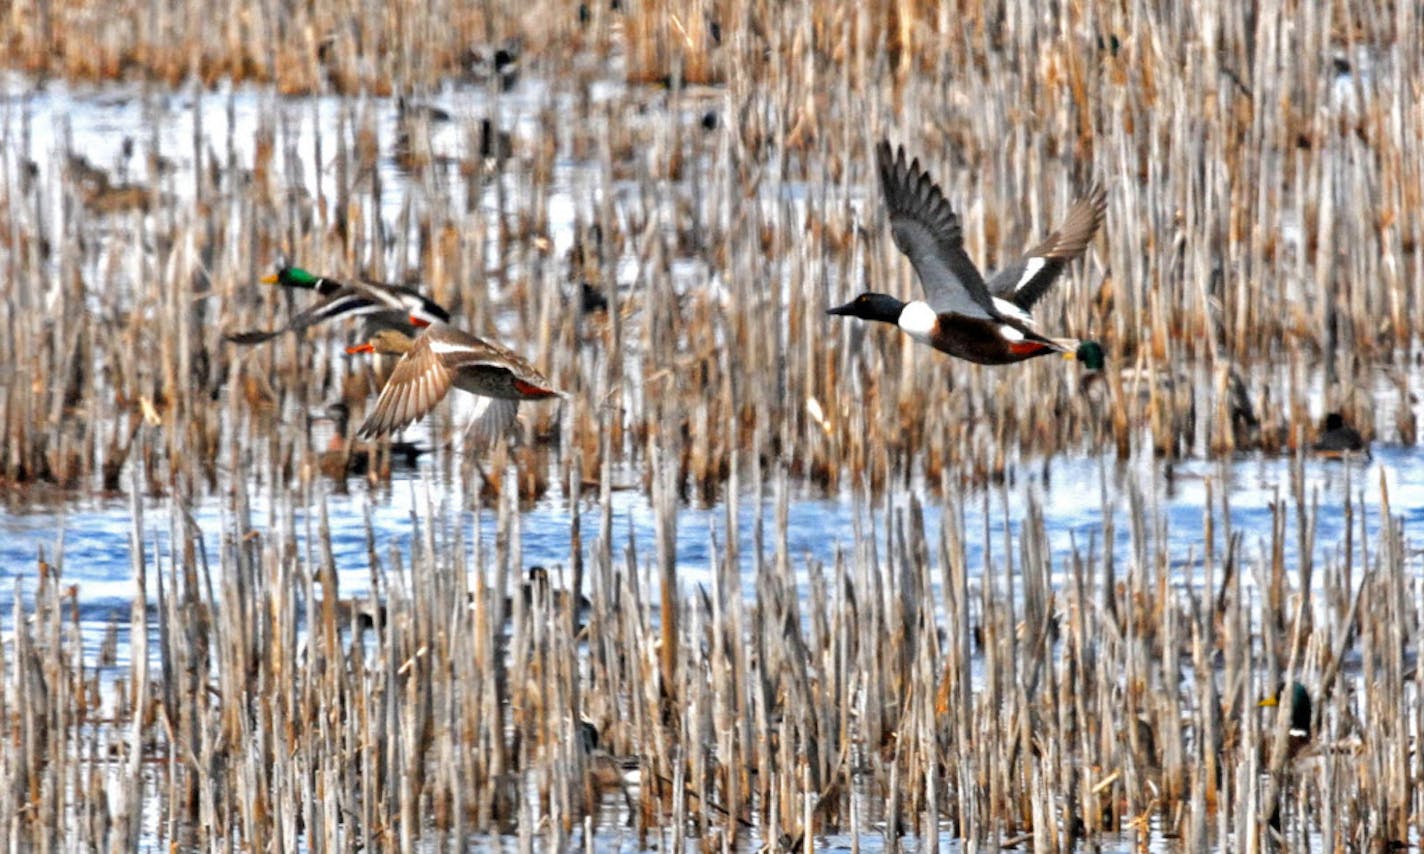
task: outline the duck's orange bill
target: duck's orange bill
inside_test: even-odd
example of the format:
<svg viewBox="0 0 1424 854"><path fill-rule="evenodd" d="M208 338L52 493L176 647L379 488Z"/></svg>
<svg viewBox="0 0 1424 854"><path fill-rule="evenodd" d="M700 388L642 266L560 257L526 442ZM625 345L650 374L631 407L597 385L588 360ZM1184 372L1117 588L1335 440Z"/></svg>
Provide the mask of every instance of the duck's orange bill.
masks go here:
<svg viewBox="0 0 1424 854"><path fill-rule="evenodd" d="M269 275L262 277L259 281L264 284L276 284L279 282L279 278L277 274L269 274Z"/></svg>
<svg viewBox="0 0 1424 854"><path fill-rule="evenodd" d="M423 328L431 325L430 321L414 314L411 314L409 318L410 323L417 328Z"/></svg>
<svg viewBox="0 0 1424 854"><path fill-rule="evenodd" d="M346 348L346 353L351 354L370 352L374 352L374 346L369 342L368 342Z"/></svg>

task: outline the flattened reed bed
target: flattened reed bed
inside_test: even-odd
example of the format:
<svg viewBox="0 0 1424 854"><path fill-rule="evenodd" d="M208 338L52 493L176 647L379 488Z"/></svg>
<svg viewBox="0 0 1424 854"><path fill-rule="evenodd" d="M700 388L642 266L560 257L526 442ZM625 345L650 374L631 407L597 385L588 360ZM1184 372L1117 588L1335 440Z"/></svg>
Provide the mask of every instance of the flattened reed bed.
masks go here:
<svg viewBox="0 0 1424 854"><path fill-rule="evenodd" d="M667 833L740 847L767 840L787 850L809 835L864 831L1057 848L1084 841L1126 846L1177 835L1187 848L1235 848L1279 838L1288 846L1375 847L1418 838L1418 645L1421 610L1417 558L1380 485L1347 486L1345 494L1376 494L1383 517L1371 520L1347 503L1349 538L1334 552L1314 540L1319 507L1296 470L1265 531L1233 531L1228 498L1208 482L1200 552L1183 558L1166 550L1168 521L1140 489L1103 511L1104 528L1057 556L1035 500L1010 535L1005 487L969 494L950 487L938 508L895 484L877 501L865 490L842 550L830 564L787 552L787 474L751 467L744 499L767 511L750 542L728 534L738 507L709 536L710 583L693 589L669 577L666 541L625 548L604 502L581 505L585 606L569 607L570 565L550 568L551 585L522 579L520 516L512 492L499 501L494 537L467 541L460 497L425 494L411 550L370 551L370 590L338 589L323 501L299 523L297 502L277 501L266 521L254 517L242 487L227 502L220 549L209 555L180 501L172 506L172 550L135 549L136 600L131 663L104 671L85 660L64 579L54 566L37 573L32 606L18 605L0 663L0 709L14 734L0 746L10 797L0 800L0 823L23 845L127 845L136 841L265 847L283 839L321 848L443 846L517 832L565 846L584 828L627 824L642 839ZM1299 680L1314 700L1313 740L1299 752L1286 734L1289 709L1258 709L1257 701ZM590 771L611 756L633 756L642 786L611 797ZM655 491L656 528L671 534L678 505L667 484ZM380 602L353 624L343 596ZM150 524L135 505L133 542L151 542ZM598 752L585 753L581 719L598 729Z"/></svg>

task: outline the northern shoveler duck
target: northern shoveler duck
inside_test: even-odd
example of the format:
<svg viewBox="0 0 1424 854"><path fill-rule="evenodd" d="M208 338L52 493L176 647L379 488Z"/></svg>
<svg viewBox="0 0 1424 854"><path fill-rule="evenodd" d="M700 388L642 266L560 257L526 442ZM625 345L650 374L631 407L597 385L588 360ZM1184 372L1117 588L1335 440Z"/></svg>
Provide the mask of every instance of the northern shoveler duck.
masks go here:
<svg viewBox="0 0 1424 854"><path fill-rule="evenodd" d="M1312 448L1316 452L1328 457L1342 457L1348 454L1359 453L1369 456L1368 444L1358 430L1347 423L1340 412L1331 412L1326 415L1322 428Z"/></svg>
<svg viewBox="0 0 1424 854"><path fill-rule="evenodd" d="M227 334L228 340L238 344L249 345L265 342L286 332L299 330L340 317L361 317L366 318L368 330L395 329L412 335L415 331L410 319L417 318L426 323L446 323L451 317L446 309L408 286L364 281L349 283L314 275L301 268L287 266L262 279L263 283L314 291L324 299L295 315L284 327L274 330L259 330Z"/></svg>
<svg viewBox="0 0 1424 854"><path fill-rule="evenodd" d="M907 162L903 146L892 155L889 143L882 140L877 147L878 170L896 246L909 258L925 291L926 299L906 302L887 294L867 292L827 313L895 324L914 339L941 351L978 364L996 365L1013 363L1055 352L1070 357L1091 355L1081 352L1088 342L1046 337L1038 333L1030 311L1069 262L1083 252L1103 220L1106 204L1106 193L1098 186L1072 207L1063 225L1019 260L990 277L987 283L964 250L960 220L936 183L920 167L918 159Z"/></svg>
<svg viewBox="0 0 1424 854"><path fill-rule="evenodd" d="M499 344L482 339L444 323L432 323L412 315L411 324L428 327L414 340L394 329L379 330L368 342L347 351L401 354L401 358L381 392L374 409L357 434L365 439L394 433L425 415L454 387L474 394L480 399L470 428L479 441L486 442L502 434L514 422L519 402L565 396L551 387L549 380L524 359Z"/></svg>

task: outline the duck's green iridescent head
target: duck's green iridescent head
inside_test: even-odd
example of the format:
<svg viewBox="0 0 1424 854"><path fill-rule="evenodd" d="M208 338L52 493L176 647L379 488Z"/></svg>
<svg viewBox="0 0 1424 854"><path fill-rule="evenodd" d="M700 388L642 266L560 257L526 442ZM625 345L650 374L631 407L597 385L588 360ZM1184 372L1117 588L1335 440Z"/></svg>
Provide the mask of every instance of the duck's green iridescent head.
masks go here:
<svg viewBox="0 0 1424 854"><path fill-rule="evenodd" d="M1073 355L1075 359L1081 363L1086 370L1093 371L1102 371L1105 366L1105 355L1102 347L1097 341L1087 340L1080 343Z"/></svg>
<svg viewBox="0 0 1424 854"><path fill-rule="evenodd" d="M1309 733L1311 729L1313 711L1310 697L1306 686L1297 681L1292 683L1291 692L1291 710L1290 717L1292 730L1298 730Z"/></svg>
<svg viewBox="0 0 1424 854"><path fill-rule="evenodd" d="M1309 734L1311 730L1313 710L1310 695L1305 685L1298 681L1293 681L1290 687L1290 727L1293 734L1297 732L1303 735ZM1262 699L1258 705L1266 707L1278 706L1285 692L1284 688L1275 695Z"/></svg>
<svg viewBox="0 0 1424 854"><path fill-rule="evenodd" d="M280 284L287 287L297 287L312 289L317 287L320 278L296 266L281 267L275 275L264 278L262 282L272 284Z"/></svg>

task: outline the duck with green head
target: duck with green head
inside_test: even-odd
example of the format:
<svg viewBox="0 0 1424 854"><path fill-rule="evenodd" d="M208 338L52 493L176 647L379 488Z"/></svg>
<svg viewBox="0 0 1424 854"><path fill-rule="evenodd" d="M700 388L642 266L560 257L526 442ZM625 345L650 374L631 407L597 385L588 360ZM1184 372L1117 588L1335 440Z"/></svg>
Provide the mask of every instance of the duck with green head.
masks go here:
<svg viewBox="0 0 1424 854"><path fill-rule="evenodd" d="M1309 692L1305 685L1298 681L1292 681L1289 691L1289 729L1288 733L1290 740L1289 752L1292 757L1310 743L1313 731L1313 707ZM1258 706L1266 708L1278 708L1286 691L1283 687L1274 694L1259 701Z"/></svg>
<svg viewBox="0 0 1424 854"><path fill-rule="evenodd" d="M315 304L294 315L286 325L276 330L258 330L227 334L228 341L245 345L261 343L290 331L298 331L329 320L347 317L363 317L366 321L366 330L369 334L381 329L395 329L411 335L417 330L409 321L413 316L429 323L444 323L450 320L449 312L442 306L408 286L367 281L343 282L327 277L317 276L299 267L283 266L274 273L261 279L262 283L315 291L322 299Z"/></svg>
<svg viewBox="0 0 1424 854"><path fill-rule="evenodd" d="M293 266L281 266L276 272L263 277L259 280L262 284L277 285L290 288L312 290L322 296L329 296L345 286L340 282L334 279L315 275L301 268Z"/></svg>

